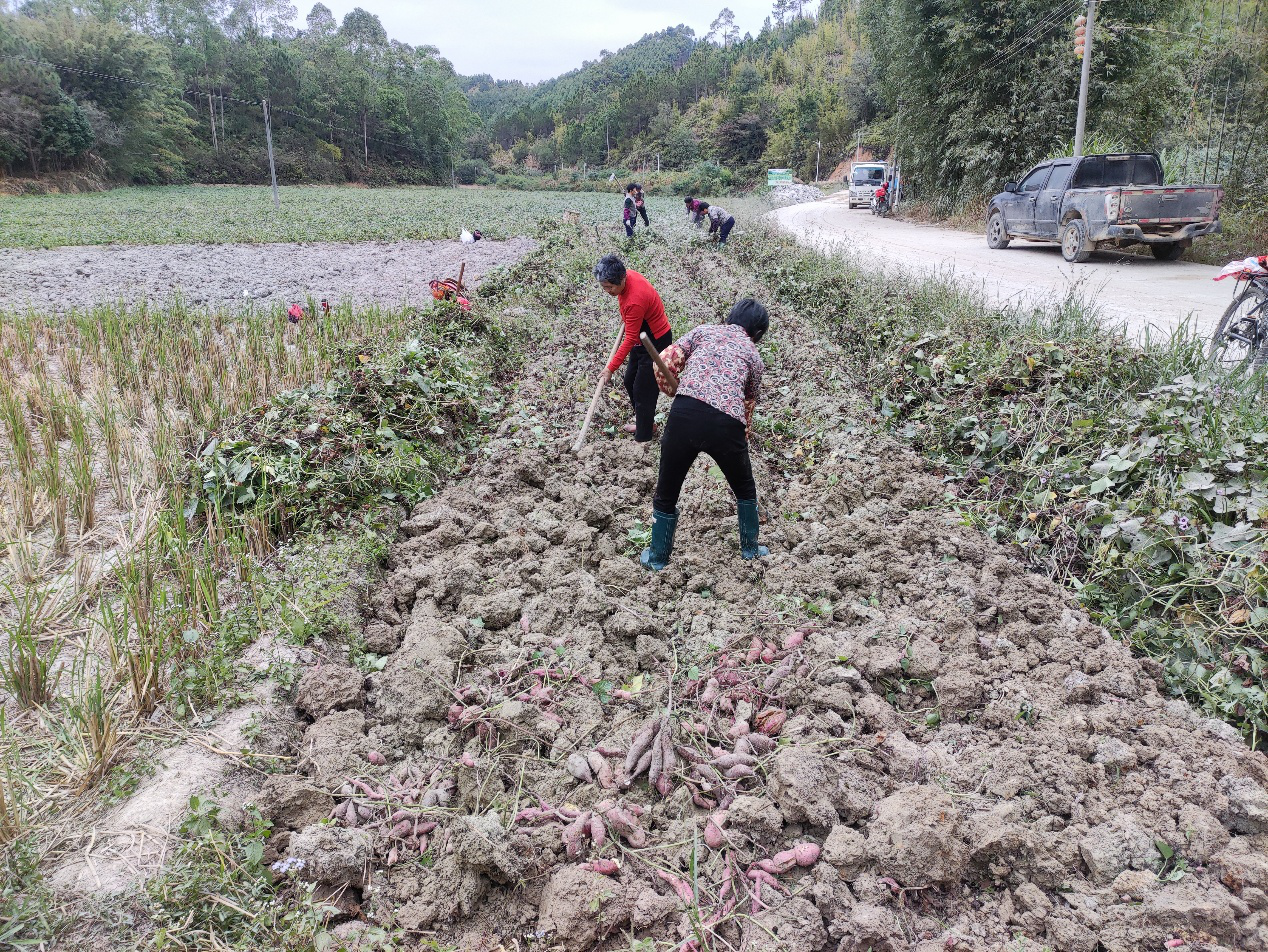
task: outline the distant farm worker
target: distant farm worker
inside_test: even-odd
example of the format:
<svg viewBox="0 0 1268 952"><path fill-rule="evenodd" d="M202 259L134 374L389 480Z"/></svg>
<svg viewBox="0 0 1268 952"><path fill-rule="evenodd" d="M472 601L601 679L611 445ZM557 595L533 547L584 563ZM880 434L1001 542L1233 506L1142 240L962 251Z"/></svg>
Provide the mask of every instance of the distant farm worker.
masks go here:
<svg viewBox="0 0 1268 952"><path fill-rule="evenodd" d="M643 275L627 268L621 259L614 255L606 255L594 266L594 274L603 290L617 299L624 326L624 336L601 376L604 385L629 357L623 381L634 411L634 421L623 429L634 434L636 442L649 442L654 436L654 419L659 392L651 359L640 341L640 334L646 332L659 352L672 343L672 331L659 294Z"/></svg>
<svg viewBox="0 0 1268 952"><path fill-rule="evenodd" d="M627 195L633 198L636 210L643 220L646 227L650 228L650 221L645 207L645 203L642 184L637 183L631 183L626 190Z"/></svg>
<svg viewBox="0 0 1268 952"><path fill-rule="evenodd" d="M624 201L623 216L623 223L627 237L632 237L634 232L637 221L637 216L633 197L627 195Z"/></svg>
<svg viewBox="0 0 1268 952"><path fill-rule="evenodd" d="M759 520L757 493L748 451L748 434L765 367L756 347L769 328L768 310L753 299L742 299L733 306L724 324L697 326L678 343L663 350L662 358L678 377L678 385L662 436L658 479L653 500L652 541L639 557L643 566L659 572L670 561L678 517L677 505L684 480L700 452L706 453L715 461L736 497L741 557L750 560L768 555L768 549L758 544ZM670 393L671 385L657 372L658 384Z"/></svg>
<svg viewBox="0 0 1268 952"><path fill-rule="evenodd" d="M719 206L703 203L705 207L705 213L710 223L709 234L718 234L718 243L722 245L726 244L729 235L735 224L735 218Z"/></svg>
<svg viewBox="0 0 1268 952"><path fill-rule="evenodd" d="M704 220L707 203L697 200L689 196L684 199L686 208L686 213L691 222L698 227Z"/></svg>

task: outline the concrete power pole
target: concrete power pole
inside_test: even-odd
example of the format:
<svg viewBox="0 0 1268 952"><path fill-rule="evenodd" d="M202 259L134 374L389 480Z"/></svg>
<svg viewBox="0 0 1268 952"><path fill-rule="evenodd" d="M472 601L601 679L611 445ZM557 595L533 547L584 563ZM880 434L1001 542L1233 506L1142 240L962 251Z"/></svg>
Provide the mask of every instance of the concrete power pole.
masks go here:
<svg viewBox="0 0 1268 952"><path fill-rule="evenodd" d="M817 141L816 146L816 168L815 179L816 183L820 181L820 165L821 145L821 141Z"/></svg>
<svg viewBox="0 0 1268 952"><path fill-rule="evenodd" d="M1097 0L1088 0L1085 29L1081 44L1078 31L1083 24L1076 25L1076 51L1081 47L1082 55L1081 77L1078 104L1074 149L1074 157L1082 156L1085 133L1086 114L1093 44L1093 34L1096 12Z"/></svg>

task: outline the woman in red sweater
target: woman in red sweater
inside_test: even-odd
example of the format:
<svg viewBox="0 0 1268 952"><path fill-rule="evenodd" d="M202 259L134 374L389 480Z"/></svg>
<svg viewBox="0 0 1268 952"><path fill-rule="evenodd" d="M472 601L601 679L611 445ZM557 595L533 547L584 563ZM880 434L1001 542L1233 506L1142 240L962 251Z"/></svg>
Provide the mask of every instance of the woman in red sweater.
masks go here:
<svg viewBox="0 0 1268 952"><path fill-rule="evenodd" d="M658 350L662 350L672 342L672 331L659 295L653 286L639 272L628 270L619 256L607 255L594 266L594 274L603 290L617 298L624 327L624 337L602 375L604 385L629 357L624 377L624 384L634 410L635 422L625 427L625 431L634 433L636 442L649 442L654 436L654 419L659 392L651 359L640 342L640 333L646 332Z"/></svg>

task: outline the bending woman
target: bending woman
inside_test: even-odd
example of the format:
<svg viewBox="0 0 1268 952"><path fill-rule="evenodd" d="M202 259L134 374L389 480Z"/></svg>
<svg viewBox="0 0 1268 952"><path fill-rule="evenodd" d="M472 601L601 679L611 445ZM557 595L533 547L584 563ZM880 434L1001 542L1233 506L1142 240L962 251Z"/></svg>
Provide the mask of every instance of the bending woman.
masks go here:
<svg viewBox="0 0 1268 952"><path fill-rule="evenodd" d="M769 329L768 311L754 299L743 299L734 306L724 324L698 326L663 354L666 363L678 372L679 385L666 422L661 443L660 468L653 503L652 544L641 553L640 562L649 569L661 570L669 563L678 518L677 503L687 473L701 451L714 459L736 497L741 554L746 561L770 554L758 541L759 531L757 493L748 451L748 430L765 368L755 346Z"/></svg>
<svg viewBox="0 0 1268 952"><path fill-rule="evenodd" d="M624 336L602 375L604 385L629 357L624 377L624 385L632 405L636 421L625 426L625 431L634 433L636 442L649 442L654 436L654 418L659 394L651 360L640 342L640 333L647 332L658 350L664 350L672 341L672 331L659 294L646 278L636 271L628 270L622 260L614 255L606 255L594 266L594 274L602 289L617 300L624 327ZM632 225L626 225L632 234Z"/></svg>

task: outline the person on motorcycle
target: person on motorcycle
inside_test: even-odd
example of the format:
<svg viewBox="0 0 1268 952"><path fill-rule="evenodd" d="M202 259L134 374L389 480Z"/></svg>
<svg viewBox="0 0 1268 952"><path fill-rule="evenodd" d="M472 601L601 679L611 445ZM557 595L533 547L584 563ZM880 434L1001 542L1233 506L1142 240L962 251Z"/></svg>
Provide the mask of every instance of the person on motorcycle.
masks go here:
<svg viewBox="0 0 1268 952"><path fill-rule="evenodd" d="M889 190L889 183L886 179L875 191L873 197L875 211L879 214L883 214L887 209Z"/></svg>

